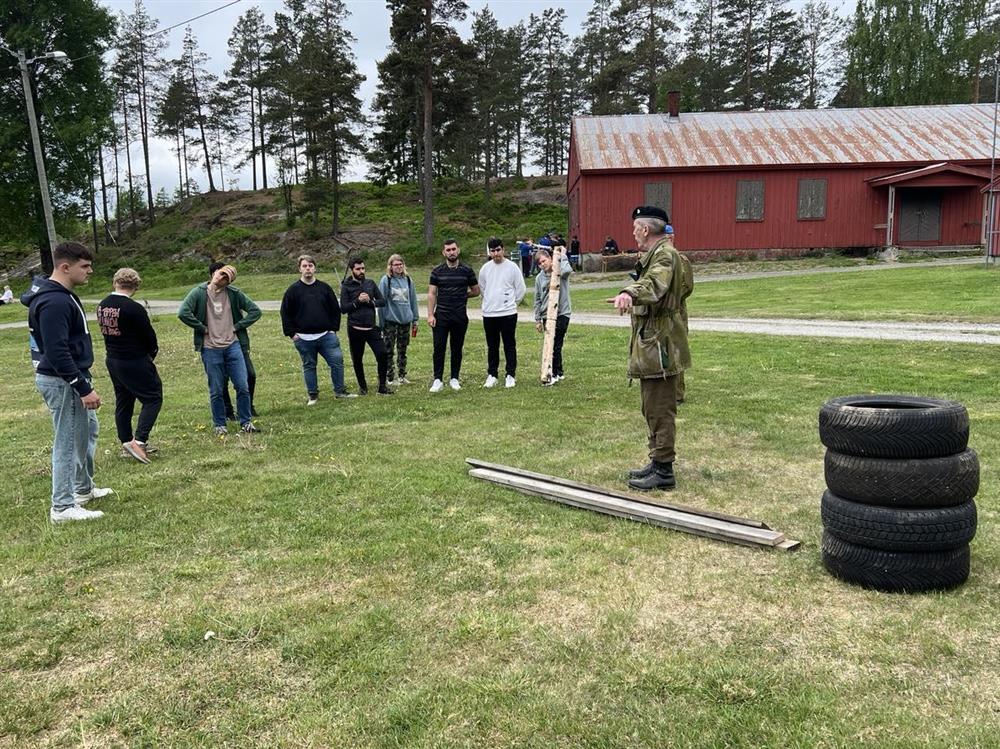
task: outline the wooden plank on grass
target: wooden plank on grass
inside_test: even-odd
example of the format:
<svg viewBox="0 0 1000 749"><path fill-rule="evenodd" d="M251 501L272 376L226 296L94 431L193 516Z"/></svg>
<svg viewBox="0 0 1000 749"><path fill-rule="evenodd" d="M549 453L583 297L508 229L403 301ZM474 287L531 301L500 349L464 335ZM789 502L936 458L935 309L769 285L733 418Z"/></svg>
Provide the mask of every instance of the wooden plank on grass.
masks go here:
<svg viewBox="0 0 1000 749"><path fill-rule="evenodd" d="M768 529L767 525L761 521L678 504L659 501L650 497L644 497L561 478L512 467L495 464L467 457L466 463L475 467L488 469L539 480L546 481L568 487L597 492L609 496L650 505L713 518L733 523L764 529Z"/></svg>
<svg viewBox="0 0 1000 749"><path fill-rule="evenodd" d="M652 506L639 502L602 495L599 491L588 491L483 468L473 468L469 473L474 477L576 507L720 540L753 546L789 548L781 545L787 542L783 534L774 530L756 528L670 509Z"/></svg>

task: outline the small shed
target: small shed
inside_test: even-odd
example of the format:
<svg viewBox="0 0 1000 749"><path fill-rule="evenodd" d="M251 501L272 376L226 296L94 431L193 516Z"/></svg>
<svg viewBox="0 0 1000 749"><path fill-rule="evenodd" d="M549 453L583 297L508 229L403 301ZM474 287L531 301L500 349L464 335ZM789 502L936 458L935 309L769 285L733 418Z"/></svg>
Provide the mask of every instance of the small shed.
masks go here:
<svg viewBox="0 0 1000 749"><path fill-rule="evenodd" d="M630 212L638 204L659 205L672 217L677 248L696 254L796 255L815 248L971 246L984 244L994 122L992 104L746 112L681 113L674 93L667 114L574 117L572 125L567 186L570 232L579 236L584 252L599 251L610 234L624 248L632 246Z"/></svg>

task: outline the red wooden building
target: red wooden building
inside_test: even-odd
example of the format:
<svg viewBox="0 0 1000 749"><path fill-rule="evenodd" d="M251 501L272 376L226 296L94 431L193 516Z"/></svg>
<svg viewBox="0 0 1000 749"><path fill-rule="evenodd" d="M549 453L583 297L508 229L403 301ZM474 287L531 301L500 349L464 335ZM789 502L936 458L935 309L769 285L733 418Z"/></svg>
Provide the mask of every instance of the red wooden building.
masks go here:
<svg viewBox="0 0 1000 749"><path fill-rule="evenodd" d="M630 210L639 203L665 207L675 228L677 248L689 251L796 254L814 248L902 246L963 246L983 244L994 123L993 104L752 112L678 113L676 96L672 94L669 114L575 117L572 126L567 185L570 232L579 236L584 252L598 251L611 234L623 249L632 247Z"/></svg>

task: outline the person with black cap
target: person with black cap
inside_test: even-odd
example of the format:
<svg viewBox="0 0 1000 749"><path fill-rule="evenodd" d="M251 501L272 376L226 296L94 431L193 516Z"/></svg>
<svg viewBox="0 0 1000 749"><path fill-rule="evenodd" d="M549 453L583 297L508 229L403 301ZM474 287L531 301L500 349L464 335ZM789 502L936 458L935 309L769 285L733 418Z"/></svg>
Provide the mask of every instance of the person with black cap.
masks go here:
<svg viewBox="0 0 1000 749"><path fill-rule="evenodd" d="M652 206L640 206L633 211L633 235L642 256L636 266L635 280L610 301L621 314L630 313L632 320L628 373L629 379L639 379L642 409L648 428L649 464L630 472L628 486L637 490L673 489L676 484L674 469L678 375L691 366L686 328L680 316L684 285L681 257L673 245L672 235L665 233L669 220L665 210Z"/></svg>

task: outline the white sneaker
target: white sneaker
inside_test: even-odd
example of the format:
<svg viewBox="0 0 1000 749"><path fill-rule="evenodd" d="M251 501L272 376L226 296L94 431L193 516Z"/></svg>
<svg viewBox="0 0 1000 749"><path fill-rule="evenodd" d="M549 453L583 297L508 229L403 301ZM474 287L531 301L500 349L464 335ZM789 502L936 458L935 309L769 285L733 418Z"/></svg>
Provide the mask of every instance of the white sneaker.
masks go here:
<svg viewBox="0 0 1000 749"><path fill-rule="evenodd" d="M50 508L50 521L53 523L59 523L71 521L77 521L97 519L103 517L104 513L100 511L96 511L88 510L79 506L75 505L58 512L55 508Z"/></svg>
<svg viewBox="0 0 1000 749"><path fill-rule="evenodd" d="M555 385L558 381L558 377L552 376L548 381L542 382L542 387L549 387Z"/></svg>
<svg viewBox="0 0 1000 749"><path fill-rule="evenodd" d="M512 375L507 375L505 379L505 388L509 389L515 387L516 383L515 379Z"/></svg>
<svg viewBox="0 0 1000 749"><path fill-rule="evenodd" d="M83 494L78 494L74 493L74 500L75 504L81 506L93 499L98 499L103 498L115 493L113 489L109 488L105 488L93 487L89 493Z"/></svg>
<svg viewBox="0 0 1000 749"><path fill-rule="evenodd" d="M461 390L461 384L457 378L451 378L449 382L449 386L450 386L452 390L457 391Z"/></svg>
<svg viewBox="0 0 1000 749"><path fill-rule="evenodd" d="M318 398L309 398L306 405L309 406L313 406L317 404L318 402Z"/></svg>
<svg viewBox="0 0 1000 749"><path fill-rule="evenodd" d="M398 384L401 385L407 385L412 384L410 380L404 376L398 379Z"/></svg>
<svg viewBox="0 0 1000 749"><path fill-rule="evenodd" d="M488 375L484 383L483 388L493 388L498 383L498 379L492 375Z"/></svg>
<svg viewBox="0 0 1000 749"><path fill-rule="evenodd" d="M392 379L387 381L387 386L395 388L396 387L398 387L399 383L396 379Z"/></svg>
<svg viewBox="0 0 1000 749"><path fill-rule="evenodd" d="M440 392L444 386L443 382L439 379L435 379L430 387L429 392L434 393Z"/></svg>

